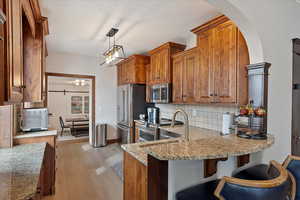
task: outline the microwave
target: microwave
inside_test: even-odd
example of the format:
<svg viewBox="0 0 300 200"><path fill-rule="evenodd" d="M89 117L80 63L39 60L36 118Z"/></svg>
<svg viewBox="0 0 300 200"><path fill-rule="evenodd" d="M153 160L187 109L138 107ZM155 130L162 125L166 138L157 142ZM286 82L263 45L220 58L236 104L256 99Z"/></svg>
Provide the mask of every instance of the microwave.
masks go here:
<svg viewBox="0 0 300 200"><path fill-rule="evenodd" d="M171 84L167 83L165 84L159 84L150 86L150 94L151 102L154 103L170 103L171 101Z"/></svg>
<svg viewBox="0 0 300 200"><path fill-rule="evenodd" d="M21 126L21 130L25 132L34 131L43 131L48 130L48 109L46 108L31 108L29 109L23 109L22 115Z"/></svg>

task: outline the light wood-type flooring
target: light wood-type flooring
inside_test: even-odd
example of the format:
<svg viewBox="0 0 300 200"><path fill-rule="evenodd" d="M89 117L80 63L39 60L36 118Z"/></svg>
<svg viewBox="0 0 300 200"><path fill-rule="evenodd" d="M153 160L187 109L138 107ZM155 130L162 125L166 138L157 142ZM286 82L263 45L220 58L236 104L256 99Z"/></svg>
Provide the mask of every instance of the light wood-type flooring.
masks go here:
<svg viewBox="0 0 300 200"><path fill-rule="evenodd" d="M91 148L87 143L80 143L74 144L62 143L58 145L57 154L58 158L57 158L56 189L56 194L52 196L44 197L45 200L122 200L122 181L109 166L106 161L108 159L119 153L121 156L121 149L115 144L103 148L95 149Z"/></svg>

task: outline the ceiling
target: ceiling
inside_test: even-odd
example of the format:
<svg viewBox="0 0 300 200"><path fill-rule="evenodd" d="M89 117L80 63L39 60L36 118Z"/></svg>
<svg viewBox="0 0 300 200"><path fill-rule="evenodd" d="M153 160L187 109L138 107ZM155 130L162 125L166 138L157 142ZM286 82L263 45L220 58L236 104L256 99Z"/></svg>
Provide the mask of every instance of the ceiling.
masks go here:
<svg viewBox="0 0 300 200"><path fill-rule="evenodd" d="M165 42L172 41L182 43L186 43L191 36L190 30L199 25L220 14L204 0L40 0L42 9L42 15L49 17L50 34L47 38L47 44L49 52L53 51L99 57L108 47L108 41L105 36L111 27L119 28L120 30L116 36L117 43L123 45L125 50L126 56L136 53L145 53Z"/></svg>

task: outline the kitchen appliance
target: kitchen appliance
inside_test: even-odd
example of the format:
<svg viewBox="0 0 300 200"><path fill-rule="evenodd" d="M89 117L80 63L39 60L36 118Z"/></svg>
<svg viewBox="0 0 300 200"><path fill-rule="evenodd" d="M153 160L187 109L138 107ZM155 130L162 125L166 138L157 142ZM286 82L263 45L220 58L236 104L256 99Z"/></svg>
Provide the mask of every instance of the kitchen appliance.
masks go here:
<svg viewBox="0 0 300 200"><path fill-rule="evenodd" d="M150 87L150 101L154 103L167 103L171 102L171 84L165 83L167 84L160 84L154 85Z"/></svg>
<svg viewBox="0 0 300 200"><path fill-rule="evenodd" d="M223 115L222 126L222 134L225 135L230 134L231 132L232 127L234 119L234 114L232 113L226 112L228 113L224 113Z"/></svg>
<svg viewBox="0 0 300 200"><path fill-rule="evenodd" d="M133 142L133 132L134 120L139 119L139 115L146 113L147 106L153 106L153 104L146 103L146 86L141 84L129 84L125 85L118 86L117 97L117 132L121 139L121 144L125 144Z"/></svg>
<svg viewBox="0 0 300 200"><path fill-rule="evenodd" d="M39 131L48 130L48 109L46 108L31 108L29 109L23 109L22 113L21 126L21 130L25 132L34 131Z"/></svg>
<svg viewBox="0 0 300 200"><path fill-rule="evenodd" d="M292 155L299 156L300 156L300 122L299 124L300 116L300 38L295 38L297 39L293 39L293 81L292 102Z"/></svg>
<svg viewBox="0 0 300 200"><path fill-rule="evenodd" d="M158 124L159 122L159 118L160 112L159 108L155 107L148 107L147 109L148 123L154 124Z"/></svg>
<svg viewBox="0 0 300 200"><path fill-rule="evenodd" d="M163 118L159 120L159 123L153 124L152 123L148 123L148 121L139 120L139 123L137 123L138 132L136 134L140 135L139 136L139 140L138 142L152 141L164 139L169 139L172 137L170 136L166 136L166 134L163 134L163 130L162 132L159 127L166 126L171 126L172 120L170 119ZM175 125L183 125L183 122L179 121L175 121Z"/></svg>

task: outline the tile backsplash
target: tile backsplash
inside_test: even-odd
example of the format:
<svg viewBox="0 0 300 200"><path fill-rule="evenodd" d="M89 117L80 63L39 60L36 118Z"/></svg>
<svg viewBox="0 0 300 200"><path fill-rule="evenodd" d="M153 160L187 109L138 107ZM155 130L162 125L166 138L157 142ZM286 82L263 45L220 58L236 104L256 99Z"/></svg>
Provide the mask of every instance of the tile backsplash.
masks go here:
<svg viewBox="0 0 300 200"><path fill-rule="evenodd" d="M156 104L156 107L160 108L160 117L163 118L167 118L171 119L175 110L179 108L184 109L187 113L189 117L189 122L191 126L193 126L210 129L218 131L222 131L222 123L223 113L230 112L230 113L234 113L238 112L239 107L235 106L227 106L213 105L215 106L207 105L185 105L163 104ZM176 118L178 120L183 120L183 116L179 113Z"/></svg>

